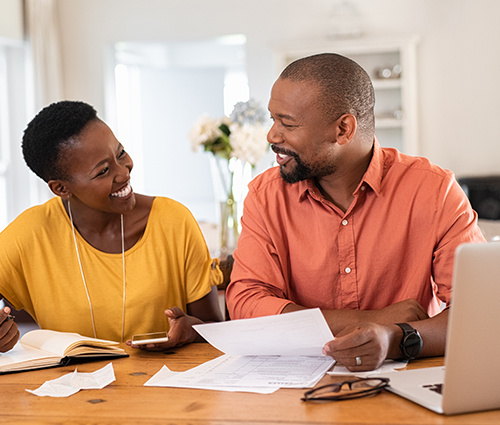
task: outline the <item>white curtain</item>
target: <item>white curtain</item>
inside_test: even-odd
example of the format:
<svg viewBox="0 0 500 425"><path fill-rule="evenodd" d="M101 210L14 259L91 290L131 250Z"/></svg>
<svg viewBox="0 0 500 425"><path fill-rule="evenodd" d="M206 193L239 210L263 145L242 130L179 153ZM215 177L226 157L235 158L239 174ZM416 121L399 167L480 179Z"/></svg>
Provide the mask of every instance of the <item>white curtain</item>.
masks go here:
<svg viewBox="0 0 500 425"><path fill-rule="evenodd" d="M31 60L33 103L32 110L32 116L45 106L53 102L63 100L63 88L61 54L61 47L57 14L57 7L56 0L25 0L26 30ZM31 188L31 203L36 204L40 203L52 196L45 183L33 176Z"/></svg>
<svg viewBox="0 0 500 425"><path fill-rule="evenodd" d="M62 79L61 52L56 3L56 0L25 0L26 28L28 39L30 43L33 69L34 105L34 109L37 111L48 104L62 99L63 88Z"/></svg>

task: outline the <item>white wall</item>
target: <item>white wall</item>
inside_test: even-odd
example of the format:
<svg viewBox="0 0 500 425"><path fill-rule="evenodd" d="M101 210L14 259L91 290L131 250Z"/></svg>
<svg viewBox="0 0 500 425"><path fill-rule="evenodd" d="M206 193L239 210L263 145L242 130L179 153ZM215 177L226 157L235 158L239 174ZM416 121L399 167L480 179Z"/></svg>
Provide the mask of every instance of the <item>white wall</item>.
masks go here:
<svg viewBox="0 0 500 425"><path fill-rule="evenodd" d="M454 170L458 176L499 173L500 145L495 123L500 113L498 72L500 68L498 45L500 38L500 1L491 0L354 0L361 13L364 33L368 35L398 36L418 34L420 38L419 55L419 109L421 153L440 165ZM247 58L251 95L265 104L272 84L279 70L274 67L273 47L299 40L324 38L329 30L329 13L336 0L182 0L59 0L59 12L63 43L64 72L66 97L91 102L102 114L104 110L104 85L105 51L117 41L165 41L197 39L241 32L247 36ZM22 0L0 0L0 37L22 38Z"/></svg>
<svg viewBox="0 0 500 425"><path fill-rule="evenodd" d="M495 122L500 113L500 84L498 78L500 63L498 48L500 37L500 2L496 0L354 0L360 10L365 34L386 36L419 35L419 105L421 152L439 165L452 169L458 175L491 174L500 172L500 142ZM274 67L273 47L306 39L324 39L329 30L329 14L335 0L141 0L58 0L63 40L63 51L65 78L65 91L68 98L85 100L95 105L99 111L104 111L104 51L117 41L158 41L185 40L239 33L247 36L247 60L251 95L266 104L270 88L279 70Z"/></svg>
<svg viewBox="0 0 500 425"><path fill-rule="evenodd" d="M23 13L22 0L0 0L0 37L17 40L22 40L24 36L23 25Z"/></svg>

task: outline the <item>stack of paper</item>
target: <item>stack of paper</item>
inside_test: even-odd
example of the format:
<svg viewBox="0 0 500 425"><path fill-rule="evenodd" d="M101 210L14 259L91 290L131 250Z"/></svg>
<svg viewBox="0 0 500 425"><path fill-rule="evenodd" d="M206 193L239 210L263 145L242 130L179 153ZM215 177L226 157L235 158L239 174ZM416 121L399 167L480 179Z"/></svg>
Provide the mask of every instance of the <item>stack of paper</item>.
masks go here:
<svg viewBox="0 0 500 425"><path fill-rule="evenodd" d="M334 338L320 310L312 309L279 315L199 325L194 326L198 333L214 346L226 354L188 371L177 373L164 367L144 385L149 386L158 386L192 388L269 393L283 387L292 388L306 388L313 387L333 364L335 360L322 354L323 345Z"/></svg>

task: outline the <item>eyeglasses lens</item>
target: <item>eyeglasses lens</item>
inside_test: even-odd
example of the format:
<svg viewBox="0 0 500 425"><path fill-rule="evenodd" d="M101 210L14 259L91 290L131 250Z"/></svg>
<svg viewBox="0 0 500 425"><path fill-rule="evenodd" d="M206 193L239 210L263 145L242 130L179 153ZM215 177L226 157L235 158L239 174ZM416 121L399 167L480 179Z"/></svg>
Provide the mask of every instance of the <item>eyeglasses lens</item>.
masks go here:
<svg viewBox="0 0 500 425"><path fill-rule="evenodd" d="M382 391L388 384L388 380L377 378L372 379L361 379L354 381L349 381L341 383L328 385L311 390L305 393L305 400L337 400L357 398L376 394Z"/></svg>
<svg viewBox="0 0 500 425"><path fill-rule="evenodd" d="M366 380L361 380L352 382L350 386L352 391L357 391L361 390L374 389L378 387L384 383L379 379L368 379Z"/></svg>

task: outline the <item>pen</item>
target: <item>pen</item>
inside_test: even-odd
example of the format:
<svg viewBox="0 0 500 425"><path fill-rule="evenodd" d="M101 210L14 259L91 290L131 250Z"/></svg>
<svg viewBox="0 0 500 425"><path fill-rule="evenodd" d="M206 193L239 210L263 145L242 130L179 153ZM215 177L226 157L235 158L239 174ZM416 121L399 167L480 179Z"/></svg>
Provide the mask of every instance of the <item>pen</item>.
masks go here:
<svg viewBox="0 0 500 425"><path fill-rule="evenodd" d="M12 315L8 315L7 318L8 320L12 320L16 317Z"/></svg>

